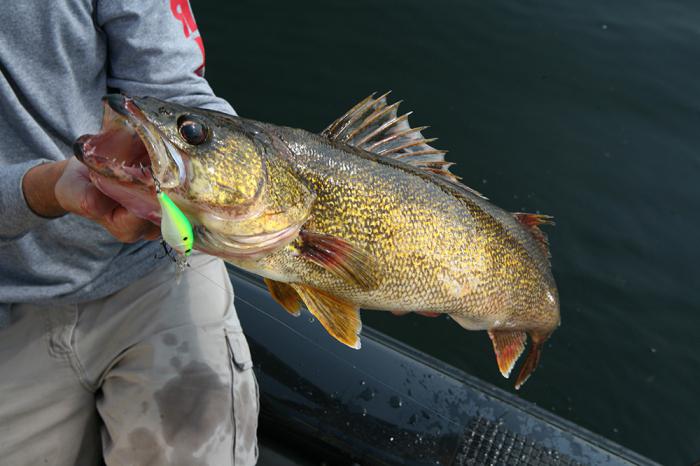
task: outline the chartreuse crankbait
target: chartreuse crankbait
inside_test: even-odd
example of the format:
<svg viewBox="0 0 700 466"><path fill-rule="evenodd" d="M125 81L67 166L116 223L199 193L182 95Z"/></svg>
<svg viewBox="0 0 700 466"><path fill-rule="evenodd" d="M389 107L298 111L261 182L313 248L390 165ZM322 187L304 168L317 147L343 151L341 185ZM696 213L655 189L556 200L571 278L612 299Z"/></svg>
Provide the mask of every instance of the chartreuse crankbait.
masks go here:
<svg viewBox="0 0 700 466"><path fill-rule="evenodd" d="M191 223L180 209L165 192L158 189L156 195L161 208L161 234L164 241L175 251L182 256L188 256L191 254L194 242L194 235Z"/></svg>

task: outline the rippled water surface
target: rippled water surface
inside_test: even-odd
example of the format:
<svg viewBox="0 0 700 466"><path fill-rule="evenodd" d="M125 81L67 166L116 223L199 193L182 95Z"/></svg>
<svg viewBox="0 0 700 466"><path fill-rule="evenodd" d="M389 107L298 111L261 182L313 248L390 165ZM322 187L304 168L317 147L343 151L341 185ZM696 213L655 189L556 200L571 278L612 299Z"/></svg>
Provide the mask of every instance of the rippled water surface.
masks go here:
<svg viewBox="0 0 700 466"><path fill-rule="evenodd" d="M455 0L281 2L213 0L193 3L207 50L207 75L216 92L228 99L242 116L319 131L367 93L389 89L411 111L413 125L432 125L427 135L438 137L465 183L485 193L495 204L513 211L538 211L556 216L557 226L549 230L554 271L561 293L562 325L547 344L539 370L520 392L522 397L665 464L688 464L700 458L700 148L700 29L700 3L688 0L553 1ZM509 391L512 383L500 377L486 332L467 332L446 318L398 317L364 311L364 322Z"/></svg>

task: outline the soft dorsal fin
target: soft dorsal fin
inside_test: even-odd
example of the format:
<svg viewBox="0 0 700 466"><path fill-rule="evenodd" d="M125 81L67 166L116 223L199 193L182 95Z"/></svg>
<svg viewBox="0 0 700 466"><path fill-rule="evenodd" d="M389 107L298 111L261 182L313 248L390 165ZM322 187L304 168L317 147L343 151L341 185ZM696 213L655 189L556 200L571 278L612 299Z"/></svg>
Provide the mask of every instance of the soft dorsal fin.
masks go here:
<svg viewBox="0 0 700 466"><path fill-rule="evenodd" d="M549 244L547 236L539 227L539 225L555 225L552 216L540 214L522 213L513 213L513 215L532 235L536 239L544 254L548 259L551 258L551 254L549 250Z"/></svg>
<svg viewBox="0 0 700 466"><path fill-rule="evenodd" d="M449 167L454 164L445 160L446 151L437 149L429 145L435 138L425 139L421 132L428 126L411 128L408 122L408 117L411 112L398 116L398 108L401 101L388 105L386 99L388 92L376 98L372 94L360 102L320 133L332 140L350 145L378 155L398 160L422 169L461 186L483 198L484 196L474 190L459 183L460 178L450 172Z"/></svg>

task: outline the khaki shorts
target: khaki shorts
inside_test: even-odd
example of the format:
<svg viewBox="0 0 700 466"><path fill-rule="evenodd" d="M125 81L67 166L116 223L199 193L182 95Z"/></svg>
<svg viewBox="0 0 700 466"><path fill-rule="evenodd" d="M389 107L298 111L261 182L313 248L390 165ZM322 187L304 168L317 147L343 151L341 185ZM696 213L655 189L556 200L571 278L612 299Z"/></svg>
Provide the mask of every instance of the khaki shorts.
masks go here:
<svg viewBox="0 0 700 466"><path fill-rule="evenodd" d="M16 466L31 465L95 465L104 462L108 465L253 465L257 458L256 428L259 408L258 393L249 350L234 308L232 289L222 260L202 255L193 255L180 283L176 284L174 264L169 263L128 287L106 298L77 305L61 306L14 305L11 309L12 324L0 330L0 464Z"/></svg>

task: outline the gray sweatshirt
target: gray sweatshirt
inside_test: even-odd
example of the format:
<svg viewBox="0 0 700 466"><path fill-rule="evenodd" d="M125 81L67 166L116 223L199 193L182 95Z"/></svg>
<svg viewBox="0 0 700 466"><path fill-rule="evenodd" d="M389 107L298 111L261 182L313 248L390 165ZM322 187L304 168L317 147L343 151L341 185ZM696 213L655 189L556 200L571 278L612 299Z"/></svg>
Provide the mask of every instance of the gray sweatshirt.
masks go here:
<svg viewBox="0 0 700 466"><path fill-rule="evenodd" d="M29 169L38 164L71 157L73 140L81 134L98 132L102 114L101 97L109 90L134 95L148 95L192 106L200 106L233 114L233 109L224 101L216 97L203 77L204 49L187 0L77 0L50 2L43 0L22 0L0 10L0 246L0 327L9 322L8 308L11 303L74 303L103 297L120 289L149 272L161 263L153 258L160 249L157 242L143 242L127 245L119 243L99 225L71 214L55 219L40 218L27 207L21 188L22 178Z"/></svg>

